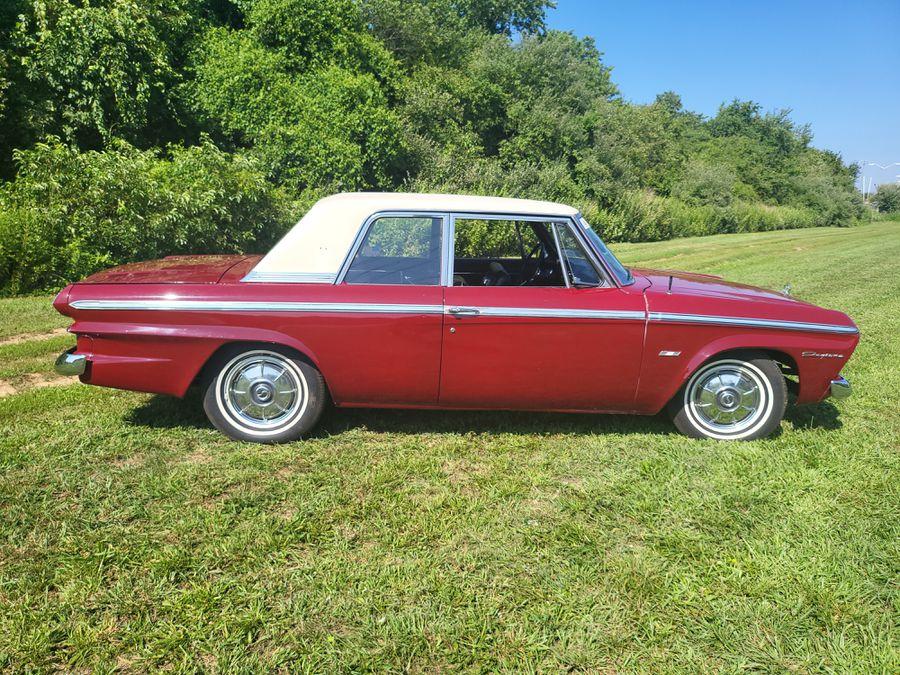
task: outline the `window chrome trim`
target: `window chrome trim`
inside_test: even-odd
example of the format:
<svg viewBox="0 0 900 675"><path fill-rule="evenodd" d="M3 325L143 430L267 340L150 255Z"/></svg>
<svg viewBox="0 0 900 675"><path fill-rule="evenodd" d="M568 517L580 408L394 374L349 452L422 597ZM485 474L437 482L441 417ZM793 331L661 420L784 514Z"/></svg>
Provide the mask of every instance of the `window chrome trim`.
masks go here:
<svg viewBox="0 0 900 675"><path fill-rule="evenodd" d="M296 272L258 272L252 269L245 277L241 279L241 282L259 283L310 283L333 284L336 278L336 274L326 273Z"/></svg>
<svg viewBox="0 0 900 675"><path fill-rule="evenodd" d="M446 212L441 212L414 210L392 210L390 211L378 211L368 216L363 222L355 238L334 279L334 284L338 285L343 283L353 261L372 224L379 218L442 218L442 238L446 228L446 219L448 215ZM444 267L442 263L438 284L427 284L428 287L439 286L444 273ZM360 285L378 285L376 284L356 284ZM423 284L414 284L419 287Z"/></svg>
<svg viewBox="0 0 900 675"><path fill-rule="evenodd" d="M455 221L452 213L449 212L445 214L442 245L442 264L441 285L445 287L453 286L454 249L453 244L455 233Z"/></svg>
<svg viewBox="0 0 900 675"><path fill-rule="evenodd" d="M672 313L651 312L648 317L649 321L663 323L677 323L722 325L802 331L847 334L858 334L858 327L832 324L823 324L781 320L761 319L746 317L734 317Z"/></svg>
<svg viewBox="0 0 900 675"><path fill-rule="evenodd" d="M553 238L556 248L559 263L561 267L566 289L567 288L571 288L574 275L572 275L573 279L570 280L569 267L567 258L563 253L558 232L558 223L551 223L551 229Z"/></svg>

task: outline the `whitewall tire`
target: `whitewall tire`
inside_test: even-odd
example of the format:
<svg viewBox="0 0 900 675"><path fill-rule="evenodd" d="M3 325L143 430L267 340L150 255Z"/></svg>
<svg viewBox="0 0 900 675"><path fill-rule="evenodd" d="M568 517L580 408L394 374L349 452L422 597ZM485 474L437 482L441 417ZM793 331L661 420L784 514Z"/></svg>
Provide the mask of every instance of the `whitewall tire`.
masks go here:
<svg viewBox="0 0 900 675"><path fill-rule="evenodd" d="M319 371L292 351L276 346L257 347L235 346L220 353L207 369L204 398L204 410L214 426L232 439L265 443L282 443L299 439L317 423L325 407L326 395L324 381Z"/></svg>
<svg viewBox="0 0 900 675"><path fill-rule="evenodd" d="M761 353L747 352L715 359L701 366L690 378L670 403L669 410L677 429L691 437L721 440L751 440L769 436L778 429L784 414L787 397L785 381L778 365Z"/></svg>

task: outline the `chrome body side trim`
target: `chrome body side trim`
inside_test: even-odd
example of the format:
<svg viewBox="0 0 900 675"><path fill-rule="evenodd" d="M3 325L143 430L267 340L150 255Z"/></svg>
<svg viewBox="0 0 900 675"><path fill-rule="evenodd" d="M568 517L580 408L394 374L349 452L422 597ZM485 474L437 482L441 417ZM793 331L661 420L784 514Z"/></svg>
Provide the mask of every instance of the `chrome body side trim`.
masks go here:
<svg viewBox="0 0 900 675"><path fill-rule="evenodd" d="M288 302L164 299L160 300L76 300L71 303L72 308L84 310L153 311L276 312L345 313L427 314L460 315L456 307L446 307L442 305L340 302ZM648 315L643 311L564 308L478 306L469 308L479 316L498 317L596 319L625 320L648 320L654 322L723 325L846 334L857 334L859 329L849 326L749 318L652 312Z"/></svg>
<svg viewBox="0 0 900 675"><path fill-rule="evenodd" d="M852 392L851 386L848 380L841 376L831 381L830 386L830 395L837 399L843 399L849 397Z"/></svg>
<svg viewBox="0 0 900 675"><path fill-rule="evenodd" d="M321 273L287 272L258 272L252 269L240 282L273 283L310 283L333 284L336 278L335 274Z"/></svg>
<svg viewBox="0 0 900 675"><path fill-rule="evenodd" d="M474 316L524 318L602 319L615 320L643 321L646 317L644 311L571 309L557 308L481 307L451 307L446 309L447 314L456 316L465 315Z"/></svg>
<svg viewBox="0 0 900 675"><path fill-rule="evenodd" d="M351 313L418 314L443 314L443 305L407 304L348 303L288 302L236 301L151 300L79 300L71 303L72 308L79 309L133 311L202 311L225 312L272 312Z"/></svg>
<svg viewBox="0 0 900 675"><path fill-rule="evenodd" d="M650 321L666 323L678 323L724 325L761 328L770 328L786 330L847 334L858 334L858 328L851 326L766 319L687 314L655 312L651 312L648 317Z"/></svg>
<svg viewBox="0 0 900 675"><path fill-rule="evenodd" d="M84 373L87 365L87 356L80 354L74 354L74 347L64 352L56 359L55 366L55 370L58 374L66 376L77 376Z"/></svg>

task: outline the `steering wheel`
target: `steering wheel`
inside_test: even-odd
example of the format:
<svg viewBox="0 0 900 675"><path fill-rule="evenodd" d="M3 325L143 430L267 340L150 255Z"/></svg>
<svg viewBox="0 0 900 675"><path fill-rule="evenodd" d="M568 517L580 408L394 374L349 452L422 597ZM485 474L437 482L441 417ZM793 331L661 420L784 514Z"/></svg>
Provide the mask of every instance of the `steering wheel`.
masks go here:
<svg viewBox="0 0 900 675"><path fill-rule="evenodd" d="M546 262L550 261L550 256L542 242L538 242L523 258L523 276L526 265L539 253L538 259L534 263L534 270L530 276L521 282L520 286L526 286L531 285L538 279L546 276L550 276L553 272L552 265L548 266Z"/></svg>

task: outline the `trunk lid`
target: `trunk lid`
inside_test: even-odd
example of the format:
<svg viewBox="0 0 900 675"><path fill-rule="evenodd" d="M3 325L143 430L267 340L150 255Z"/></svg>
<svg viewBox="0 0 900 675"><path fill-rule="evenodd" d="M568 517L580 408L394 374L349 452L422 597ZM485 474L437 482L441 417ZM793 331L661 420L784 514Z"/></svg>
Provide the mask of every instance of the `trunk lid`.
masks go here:
<svg viewBox="0 0 900 675"><path fill-rule="evenodd" d="M185 255L181 256L170 256L156 260L127 264L96 273L86 278L80 283L91 284L156 284L167 283L216 284L233 267L253 256L237 255Z"/></svg>

